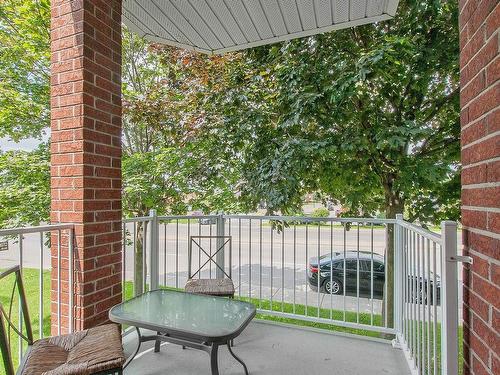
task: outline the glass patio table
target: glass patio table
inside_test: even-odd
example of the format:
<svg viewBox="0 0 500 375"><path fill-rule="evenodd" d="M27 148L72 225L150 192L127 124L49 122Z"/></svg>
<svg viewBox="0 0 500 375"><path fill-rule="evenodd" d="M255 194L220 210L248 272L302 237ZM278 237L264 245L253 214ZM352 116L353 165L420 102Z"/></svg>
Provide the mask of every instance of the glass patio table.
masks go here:
<svg viewBox="0 0 500 375"><path fill-rule="evenodd" d="M195 294L169 290L155 290L143 294L113 307L109 312L110 321L135 327L138 335L138 345L135 352L125 363L124 368L132 361L139 351L141 344L147 341L155 341L155 352L159 352L162 341L205 351L210 354L212 375L218 375L218 347L226 344L230 353L243 367L246 375L248 375L248 371L244 362L233 353L231 346L232 340L238 336L252 320L256 313L256 307L249 303L226 298ZM155 335L141 335L140 328L156 331Z"/></svg>

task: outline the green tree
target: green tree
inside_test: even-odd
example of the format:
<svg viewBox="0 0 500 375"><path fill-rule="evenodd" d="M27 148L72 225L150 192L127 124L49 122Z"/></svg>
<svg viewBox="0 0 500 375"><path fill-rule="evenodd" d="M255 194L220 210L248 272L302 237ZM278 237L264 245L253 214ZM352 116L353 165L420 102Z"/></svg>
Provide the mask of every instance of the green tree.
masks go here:
<svg viewBox="0 0 500 375"><path fill-rule="evenodd" d="M212 58L169 47L152 45L125 30L124 35L124 58L123 81L124 110L123 123L123 205L125 216L147 216L150 209L156 209L160 215L171 214L185 214L191 206L208 212L233 208L236 201L233 187L236 181L234 171L217 150L217 144L213 137L202 137L198 136L200 124L206 121L203 111L203 98L217 80L224 58ZM137 291L142 289L143 254L145 226L139 223L137 227L135 257L136 261L135 284Z"/></svg>
<svg viewBox="0 0 500 375"><path fill-rule="evenodd" d="M213 98L213 110L221 116L218 135L225 145L242 164L242 198L250 209L264 198L270 211L292 212L299 207L304 193L319 191L327 198L338 201L347 208L346 215L372 215L381 210L388 219L402 212L409 218L424 223L437 221L444 217L457 220L459 213L459 133L458 4L454 1L421 1L408 0L400 2L397 16L391 21L349 29L248 51L228 72L229 89ZM386 261L388 280L393 277L393 227L388 227ZM389 302L388 321L392 325L392 306ZM393 290L389 286L386 298L391 302Z"/></svg>
<svg viewBox="0 0 500 375"><path fill-rule="evenodd" d="M50 17L50 0L3 0L0 5L0 137L8 137L16 141L26 137L33 137L40 138L42 134L49 125L49 79L50 57L50 35L49 31Z"/></svg>
<svg viewBox="0 0 500 375"><path fill-rule="evenodd" d="M0 136L16 141L29 137L41 139L49 124L49 95L50 35L49 31L50 15L50 0L5 0L0 2ZM35 225L49 220L50 200L50 173L48 144L43 144L35 151L0 152L0 223L0 227L12 227L26 225Z"/></svg>
<svg viewBox="0 0 500 375"><path fill-rule="evenodd" d="M46 145L41 145L38 149L32 152L20 151L0 152L0 200L2 208L0 211L0 228L4 228L15 227L25 225L36 225L48 221L49 216L50 198L50 156Z"/></svg>

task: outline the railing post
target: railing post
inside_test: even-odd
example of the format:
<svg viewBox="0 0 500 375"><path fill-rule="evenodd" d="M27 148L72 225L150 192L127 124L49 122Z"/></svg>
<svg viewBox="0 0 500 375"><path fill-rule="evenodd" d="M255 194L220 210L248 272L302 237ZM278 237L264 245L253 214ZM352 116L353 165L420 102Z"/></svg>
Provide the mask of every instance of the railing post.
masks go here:
<svg viewBox="0 0 500 375"><path fill-rule="evenodd" d="M156 210L152 209L150 212L150 262L150 290L154 290L158 289L159 283L159 225L158 218Z"/></svg>
<svg viewBox="0 0 500 375"><path fill-rule="evenodd" d="M225 235L225 219L223 214L218 214L216 220L216 228L217 242L216 240L217 246L217 250L221 249L216 256L216 262L224 271L225 267L225 257L224 240L223 236ZM217 267L216 270L216 279L224 279L224 272Z"/></svg>
<svg viewBox="0 0 500 375"><path fill-rule="evenodd" d="M442 375L454 375L458 374L458 281L457 264L455 260L457 255L457 224L452 221L444 221L441 223L442 253L441 300L442 317L441 326L441 371Z"/></svg>
<svg viewBox="0 0 500 375"><path fill-rule="evenodd" d="M404 302L402 295L402 290L404 283L402 274L403 264L403 234L402 227L399 222L404 220L402 214L396 214L396 219L394 231L395 239L394 241L395 245L395 250L394 248L395 256L394 289L395 291L394 296L395 322L395 326L396 332L398 335L401 331L402 325L402 306Z"/></svg>

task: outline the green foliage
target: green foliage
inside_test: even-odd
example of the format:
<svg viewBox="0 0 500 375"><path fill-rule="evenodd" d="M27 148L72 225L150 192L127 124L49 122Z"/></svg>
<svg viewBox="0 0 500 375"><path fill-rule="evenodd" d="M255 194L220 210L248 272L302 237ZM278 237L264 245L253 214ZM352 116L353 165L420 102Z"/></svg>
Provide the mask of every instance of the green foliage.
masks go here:
<svg viewBox="0 0 500 375"><path fill-rule="evenodd" d="M0 204L2 208L0 211L0 228L12 227L16 227L24 225L37 225L43 222L48 222L49 217L50 197L50 157L47 145L43 144L38 149L31 152L21 151L0 152Z"/></svg>
<svg viewBox="0 0 500 375"><path fill-rule="evenodd" d="M313 210L313 211L311 214L312 217L317 218L325 218L329 217L330 213L329 210L323 207L321 207Z"/></svg>
<svg viewBox="0 0 500 375"><path fill-rule="evenodd" d="M224 58L199 55L174 48L149 44L125 30L124 37L124 151L123 169L124 183L124 209L126 214L143 215L154 207L162 214L183 214L191 207L207 212L224 210L237 212L237 201L234 192L237 181L237 162L228 158L220 149L218 139L200 134L200 126L209 123L204 113L204 100L208 94L218 89L219 81L223 76Z"/></svg>
<svg viewBox="0 0 500 375"><path fill-rule="evenodd" d="M26 137L40 137L45 128L49 127L49 97L50 35L49 31L50 17L50 0L3 0L0 5L0 137L8 136L16 141Z"/></svg>
<svg viewBox="0 0 500 375"><path fill-rule="evenodd" d="M28 302L28 309L30 316L34 339L40 338L40 334L39 330L40 326L40 314L39 281L40 273L37 269L29 268L23 268L23 282L26 298ZM44 337L49 337L51 333L51 324L50 311L51 301L50 297L51 275L51 270L43 270L43 315L42 319L43 321L42 328ZM0 304L7 309L10 303L11 299L12 288L15 280L14 275L10 275L0 281ZM14 367L18 367L18 353L19 343L17 334L11 329L10 332L10 346ZM12 320L16 327L18 323L19 302L19 298L15 297L13 301L12 316ZM0 375L5 375L5 370L2 362L0 369ZM26 351L26 342L23 340L23 351Z"/></svg>
<svg viewBox="0 0 500 375"><path fill-rule="evenodd" d="M213 111L220 116L218 135L232 155L241 162L242 180L240 187L245 204L251 210L264 198L270 212L291 212L300 206L305 193L317 191L344 206L346 215L371 215L382 210L388 218L405 211L412 220L434 222L444 217L457 220L459 211L459 111L457 2L420 2L407 0L400 2L397 16L391 21L344 30L254 49L246 52L228 68L227 89L213 97Z"/></svg>

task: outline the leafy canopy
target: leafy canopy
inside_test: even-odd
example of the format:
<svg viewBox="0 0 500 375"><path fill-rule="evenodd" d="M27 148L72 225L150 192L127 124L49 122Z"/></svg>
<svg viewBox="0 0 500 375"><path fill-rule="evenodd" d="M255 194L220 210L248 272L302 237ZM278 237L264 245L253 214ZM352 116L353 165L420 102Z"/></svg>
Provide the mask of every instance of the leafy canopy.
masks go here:
<svg viewBox="0 0 500 375"><path fill-rule="evenodd" d="M411 219L429 223L443 218L456 219L459 214L459 109L457 5L455 1L420 2L408 0L401 1L397 16L391 21L339 31L247 51L227 69L227 90L213 94L212 103L213 116L219 118L216 135L229 153L241 163L242 179L241 192L248 209L254 208L262 198L266 201L269 211L293 212L297 210L305 193L318 191L326 198L340 201L348 210L345 214L372 215L380 210L390 217L403 212Z"/></svg>
<svg viewBox="0 0 500 375"><path fill-rule="evenodd" d="M0 228L9 227L16 227L26 225L37 225L41 223L46 222L49 216L50 198L50 157L47 145L41 145L38 149L31 152L19 151L0 152L0 201L1 205L0 214Z"/></svg>
<svg viewBox="0 0 500 375"><path fill-rule="evenodd" d="M50 57L50 35L49 31L50 17L50 0L2 0L0 4L0 137L8 137L16 141L28 137L40 138L45 129L49 126L49 79Z"/></svg>
<svg viewBox="0 0 500 375"><path fill-rule="evenodd" d="M212 137L200 137L200 129L208 122L204 110L204 100L214 88L223 73L226 58L197 55L174 48L156 45L150 45L143 40L125 31L124 36L124 70L123 81L124 109L123 166L124 184L123 197L125 214L144 215L153 207L161 214L184 214L191 208L208 212L220 210L235 210L236 204L234 189L237 179L233 168L222 153L218 152L218 142Z"/></svg>

